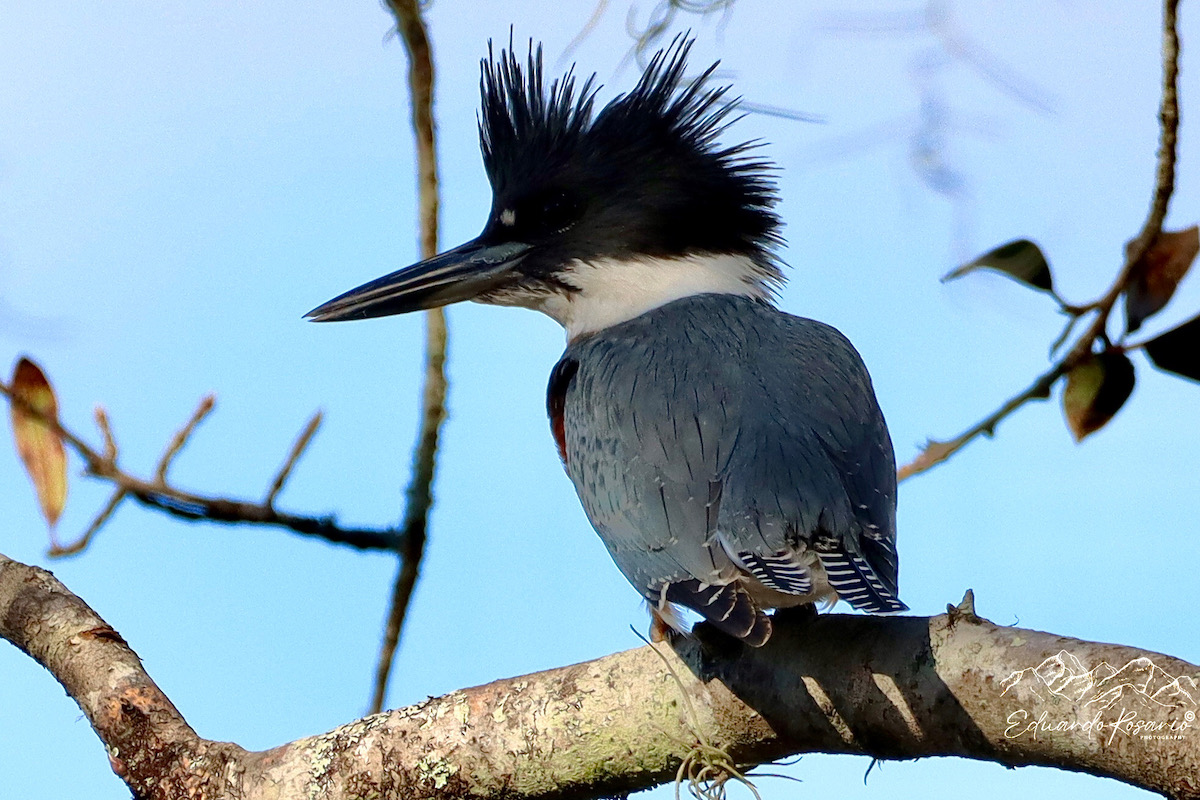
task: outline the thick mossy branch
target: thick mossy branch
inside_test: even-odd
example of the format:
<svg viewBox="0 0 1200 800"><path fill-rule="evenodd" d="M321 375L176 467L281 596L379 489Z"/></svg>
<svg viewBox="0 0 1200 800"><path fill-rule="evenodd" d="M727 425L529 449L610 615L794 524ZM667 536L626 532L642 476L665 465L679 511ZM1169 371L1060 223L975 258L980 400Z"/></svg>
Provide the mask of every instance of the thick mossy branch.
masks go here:
<svg viewBox="0 0 1200 800"><path fill-rule="evenodd" d="M872 617L837 615L781 621L767 647L747 648L704 630L674 647L649 646L574 665L458 691L414 706L370 716L326 733L258 754L199 738L148 677L122 638L48 573L0 557L0 633L49 669L79 704L113 755L114 769L141 798L377 797L382 798L516 798L603 797L669 782L698 742L727 754L739 769L803 752L854 753L892 759L951 754L1014 766L1043 765L1107 776L1175 798L1200 798L1200 727L1195 724L1198 667L1165 655L991 624L963 603L936 617Z"/></svg>

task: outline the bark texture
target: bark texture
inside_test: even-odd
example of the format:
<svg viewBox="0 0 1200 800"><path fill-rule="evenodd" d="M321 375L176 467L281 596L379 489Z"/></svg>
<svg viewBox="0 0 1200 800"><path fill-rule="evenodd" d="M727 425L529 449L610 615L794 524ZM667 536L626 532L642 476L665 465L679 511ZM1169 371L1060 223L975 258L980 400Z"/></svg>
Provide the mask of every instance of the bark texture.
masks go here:
<svg viewBox="0 0 1200 800"><path fill-rule="evenodd" d="M969 600L937 617L877 618L837 615L782 620L765 648L744 648L716 634L618 653L601 659L462 690L417 705L367 717L323 734L257 753L199 737L151 680L122 638L48 572L0 557L0 634L44 665L77 701L108 749L114 770L140 798L518 798L601 797L673 780L683 758L718 747L739 764L755 764L805 752L858 753L884 758L956 755L1013 765L1049 765L1113 778L1176 798L1200 798L1200 727L1194 721L1198 666L1164 655L993 624L975 615Z"/></svg>

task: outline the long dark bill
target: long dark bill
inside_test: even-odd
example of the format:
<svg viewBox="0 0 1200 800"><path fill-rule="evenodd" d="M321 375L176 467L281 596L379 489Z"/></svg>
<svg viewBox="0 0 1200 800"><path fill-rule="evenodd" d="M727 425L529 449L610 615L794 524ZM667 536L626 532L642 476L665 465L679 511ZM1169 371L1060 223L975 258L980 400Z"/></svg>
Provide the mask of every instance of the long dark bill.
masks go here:
<svg viewBox="0 0 1200 800"><path fill-rule="evenodd" d="M317 307L304 316L310 320L320 322L373 318L432 308L474 298L502 284L531 248L527 244L512 242L490 245L475 239L434 257L359 286Z"/></svg>

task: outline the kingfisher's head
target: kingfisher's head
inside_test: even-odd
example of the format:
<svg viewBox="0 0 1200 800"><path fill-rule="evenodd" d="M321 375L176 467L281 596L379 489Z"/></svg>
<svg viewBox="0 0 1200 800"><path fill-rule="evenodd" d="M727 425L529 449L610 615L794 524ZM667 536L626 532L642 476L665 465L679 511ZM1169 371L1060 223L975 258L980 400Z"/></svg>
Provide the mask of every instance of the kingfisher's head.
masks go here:
<svg viewBox="0 0 1200 800"><path fill-rule="evenodd" d="M570 338L590 333L685 296L715 291L767 298L783 279L774 251L780 240L769 164L750 157L751 143L723 146L717 142L737 102L726 100L727 87L707 88L715 63L693 80L684 78L691 41L681 38L654 56L636 87L595 112L595 75L578 89L571 73L545 87L541 47L532 49L524 66L510 49L482 61L480 136L483 158L494 196L482 234L463 245L349 291L308 313L316 321L369 318L429 308L469 299L487 303L524 306L543 311L564 325Z"/></svg>

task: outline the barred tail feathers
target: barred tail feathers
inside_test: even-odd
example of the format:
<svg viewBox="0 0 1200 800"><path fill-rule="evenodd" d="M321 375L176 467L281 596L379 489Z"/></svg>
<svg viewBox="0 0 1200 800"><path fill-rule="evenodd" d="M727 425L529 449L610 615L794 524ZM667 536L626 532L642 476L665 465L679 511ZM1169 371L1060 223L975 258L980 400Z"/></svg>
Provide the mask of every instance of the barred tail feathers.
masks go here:
<svg viewBox="0 0 1200 800"><path fill-rule="evenodd" d="M844 600L858 610L876 614L907 611L909 607L884 585L870 564L860 556L846 553L840 550L817 551L828 580L840 599Z"/></svg>

